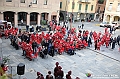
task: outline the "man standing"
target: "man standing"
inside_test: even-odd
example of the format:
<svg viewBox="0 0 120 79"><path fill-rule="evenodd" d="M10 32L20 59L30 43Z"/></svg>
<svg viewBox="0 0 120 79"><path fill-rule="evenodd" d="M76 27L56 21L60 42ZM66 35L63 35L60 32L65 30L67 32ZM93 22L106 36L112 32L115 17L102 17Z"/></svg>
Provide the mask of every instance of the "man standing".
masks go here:
<svg viewBox="0 0 120 79"><path fill-rule="evenodd" d="M33 53L36 53L37 42L36 44L35 39L32 44Z"/></svg>
<svg viewBox="0 0 120 79"><path fill-rule="evenodd" d="M23 24L23 19L21 19L21 27Z"/></svg>
<svg viewBox="0 0 120 79"><path fill-rule="evenodd" d="M120 44L120 35L117 36L117 42L119 46Z"/></svg>
<svg viewBox="0 0 120 79"><path fill-rule="evenodd" d="M82 26L82 30L84 26L84 25L83 23Z"/></svg>

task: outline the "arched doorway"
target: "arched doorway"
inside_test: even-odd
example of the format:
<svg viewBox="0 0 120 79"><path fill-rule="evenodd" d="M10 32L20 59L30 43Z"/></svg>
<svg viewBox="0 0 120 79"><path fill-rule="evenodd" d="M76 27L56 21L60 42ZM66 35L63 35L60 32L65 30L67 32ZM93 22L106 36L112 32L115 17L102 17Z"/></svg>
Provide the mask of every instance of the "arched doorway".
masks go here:
<svg viewBox="0 0 120 79"><path fill-rule="evenodd" d="M23 25L26 25L27 21L27 12L18 12L18 25L21 25L21 20L23 20Z"/></svg>
<svg viewBox="0 0 120 79"><path fill-rule="evenodd" d="M94 14L90 14L89 19L92 20L94 19Z"/></svg>
<svg viewBox="0 0 120 79"><path fill-rule="evenodd" d="M96 20L99 20L99 16L101 15L97 14L96 16Z"/></svg>
<svg viewBox="0 0 120 79"><path fill-rule="evenodd" d="M41 13L41 19L40 23L43 25L46 25L48 21L48 17L49 13L48 13L44 12L46 13Z"/></svg>
<svg viewBox="0 0 120 79"><path fill-rule="evenodd" d="M72 21L73 23L74 19L74 14L70 13L69 21L71 22Z"/></svg>
<svg viewBox="0 0 120 79"><path fill-rule="evenodd" d="M64 21L64 16L62 12L60 12L59 16L60 14L60 16L59 20L62 21Z"/></svg>
<svg viewBox="0 0 120 79"><path fill-rule="evenodd" d="M14 13L16 13L11 11L8 11L4 12L4 20L5 20L12 23L13 25L14 23Z"/></svg>
<svg viewBox="0 0 120 79"><path fill-rule="evenodd" d="M114 21L119 21L119 16L114 16Z"/></svg>
<svg viewBox="0 0 120 79"><path fill-rule="evenodd" d="M30 25L37 25L37 20L38 16L37 18L38 14L37 12L33 12L31 13L30 14Z"/></svg>
<svg viewBox="0 0 120 79"><path fill-rule="evenodd" d="M84 14L82 13L81 12L80 17L81 20L84 19Z"/></svg>
<svg viewBox="0 0 120 79"><path fill-rule="evenodd" d="M107 15L107 22L110 22L110 15Z"/></svg>

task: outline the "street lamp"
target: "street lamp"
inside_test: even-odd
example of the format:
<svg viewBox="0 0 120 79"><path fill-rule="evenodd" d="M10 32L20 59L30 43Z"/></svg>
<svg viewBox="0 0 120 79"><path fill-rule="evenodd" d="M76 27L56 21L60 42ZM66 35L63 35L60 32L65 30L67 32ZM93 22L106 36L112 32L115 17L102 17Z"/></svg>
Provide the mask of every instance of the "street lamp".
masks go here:
<svg viewBox="0 0 120 79"><path fill-rule="evenodd" d="M72 18L73 20L73 15L74 3L75 5L74 1L75 0L73 0L72 5L72 11L71 18L70 29L72 28L72 20L73 22Z"/></svg>

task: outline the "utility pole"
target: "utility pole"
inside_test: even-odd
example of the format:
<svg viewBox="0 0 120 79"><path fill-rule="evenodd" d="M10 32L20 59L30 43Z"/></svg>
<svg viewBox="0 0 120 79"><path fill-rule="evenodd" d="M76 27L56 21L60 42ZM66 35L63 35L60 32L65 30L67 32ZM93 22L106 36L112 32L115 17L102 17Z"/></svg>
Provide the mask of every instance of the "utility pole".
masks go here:
<svg viewBox="0 0 120 79"><path fill-rule="evenodd" d="M65 11L65 20L67 20L67 15L66 17L67 13L67 7L68 3L67 5L68 1L69 0L66 0Z"/></svg>
<svg viewBox="0 0 120 79"><path fill-rule="evenodd" d="M72 24L73 20L72 21L73 17L73 13L74 5L74 0L72 2L72 10L71 19L70 26L70 30L72 28Z"/></svg>

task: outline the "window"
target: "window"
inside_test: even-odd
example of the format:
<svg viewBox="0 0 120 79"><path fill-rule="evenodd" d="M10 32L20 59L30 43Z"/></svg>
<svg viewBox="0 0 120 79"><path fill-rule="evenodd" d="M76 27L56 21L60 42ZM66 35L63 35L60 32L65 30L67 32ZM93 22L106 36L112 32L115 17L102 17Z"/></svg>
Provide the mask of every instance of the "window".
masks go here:
<svg viewBox="0 0 120 79"><path fill-rule="evenodd" d="M12 0L6 0L6 2L12 2Z"/></svg>
<svg viewBox="0 0 120 79"><path fill-rule="evenodd" d="M62 2L60 2L60 8L62 8Z"/></svg>
<svg viewBox="0 0 120 79"><path fill-rule="evenodd" d="M33 4L37 4L37 0L33 0L32 4L33 2Z"/></svg>
<svg viewBox="0 0 120 79"><path fill-rule="evenodd" d="M47 5L48 0L44 0L44 5Z"/></svg>
<svg viewBox="0 0 120 79"><path fill-rule="evenodd" d="M89 9L88 8L88 4L86 4L85 10Z"/></svg>
<svg viewBox="0 0 120 79"><path fill-rule="evenodd" d="M91 5L91 11L93 11L93 5Z"/></svg>
<svg viewBox="0 0 120 79"><path fill-rule="evenodd" d="M79 4L79 10L81 10L81 8L82 4Z"/></svg>
<svg viewBox="0 0 120 79"><path fill-rule="evenodd" d="M21 0L21 3L25 3L25 0Z"/></svg>
<svg viewBox="0 0 120 79"><path fill-rule="evenodd" d="M104 0L98 0L99 5L100 4L103 4L104 2Z"/></svg>
<svg viewBox="0 0 120 79"><path fill-rule="evenodd" d="M112 10L112 4L114 3L110 3L108 9L109 11Z"/></svg>
<svg viewBox="0 0 120 79"><path fill-rule="evenodd" d="M72 1L72 9L74 9L75 5L74 1L73 3Z"/></svg>
<svg viewBox="0 0 120 79"><path fill-rule="evenodd" d="M120 11L120 3L118 3L117 11Z"/></svg>

